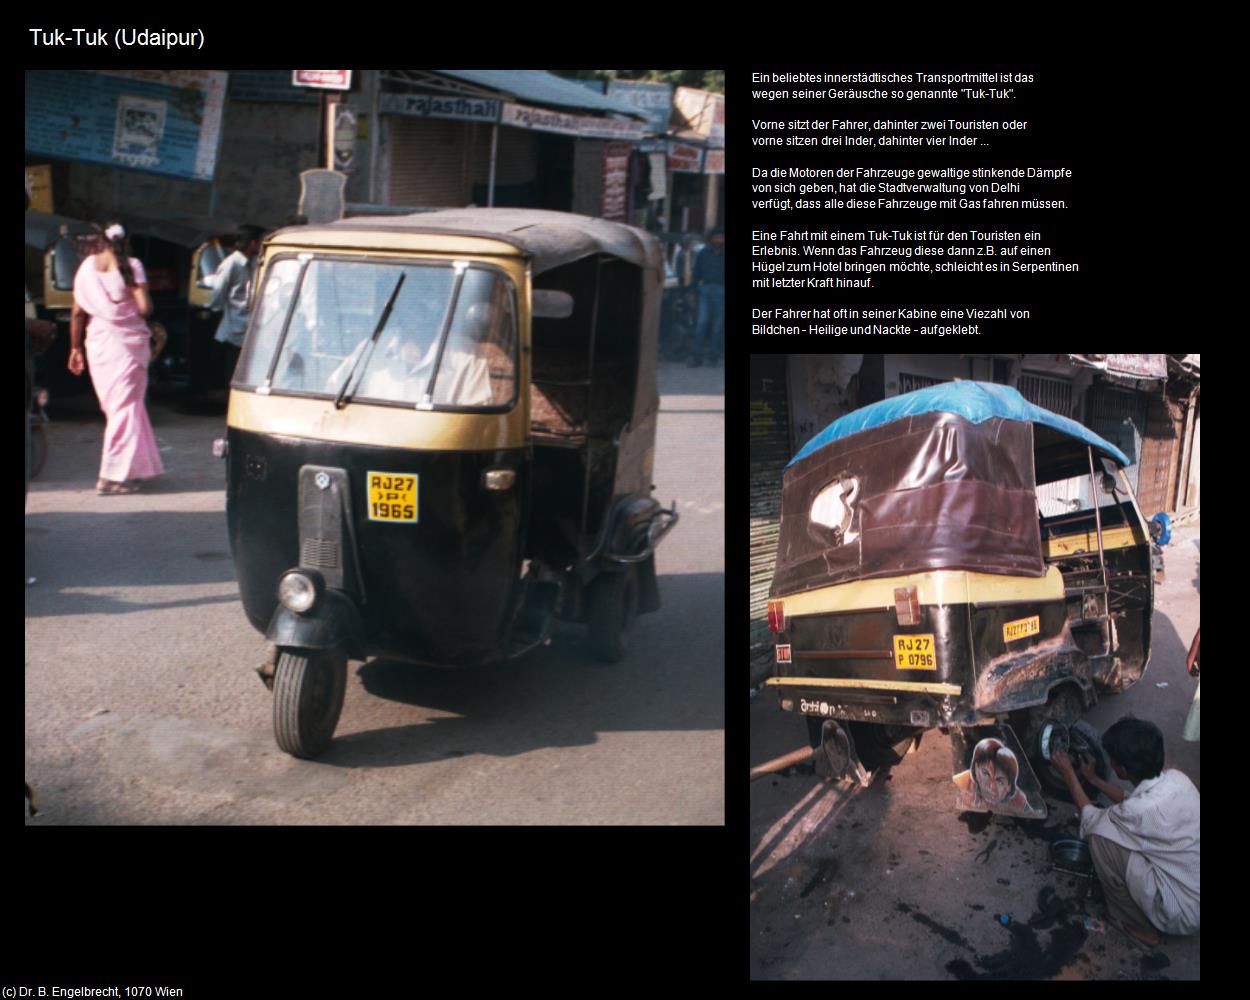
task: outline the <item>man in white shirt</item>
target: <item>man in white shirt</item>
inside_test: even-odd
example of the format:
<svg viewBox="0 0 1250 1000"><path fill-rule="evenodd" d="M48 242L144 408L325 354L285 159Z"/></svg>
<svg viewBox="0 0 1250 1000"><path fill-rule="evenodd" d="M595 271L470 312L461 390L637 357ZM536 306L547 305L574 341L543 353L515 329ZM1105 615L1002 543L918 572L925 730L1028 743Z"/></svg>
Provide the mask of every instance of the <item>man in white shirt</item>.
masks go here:
<svg viewBox="0 0 1250 1000"><path fill-rule="evenodd" d="M257 267L257 257L262 241L264 230L257 226L245 225L240 227L236 249L222 261L215 274L208 282L214 289L208 308L223 313L214 339L224 347L226 382L228 387L239 357L248 323L250 305L249 298Z"/></svg>
<svg viewBox="0 0 1250 1000"><path fill-rule="evenodd" d="M1081 835L1089 841L1091 853L1112 921L1137 939L1152 946L1159 944L1159 931L1176 935L1189 935L1200 930L1200 794L1188 777L1175 769L1164 770L1163 733L1152 723L1127 716L1108 729L1101 742L1116 775L1134 786L1128 794L1114 784L1097 778L1088 759L1082 763L1082 775L1114 803L1109 809L1099 809L1090 803L1069 757L1060 750L1052 753L1052 761L1063 776L1073 799L1081 813Z"/></svg>

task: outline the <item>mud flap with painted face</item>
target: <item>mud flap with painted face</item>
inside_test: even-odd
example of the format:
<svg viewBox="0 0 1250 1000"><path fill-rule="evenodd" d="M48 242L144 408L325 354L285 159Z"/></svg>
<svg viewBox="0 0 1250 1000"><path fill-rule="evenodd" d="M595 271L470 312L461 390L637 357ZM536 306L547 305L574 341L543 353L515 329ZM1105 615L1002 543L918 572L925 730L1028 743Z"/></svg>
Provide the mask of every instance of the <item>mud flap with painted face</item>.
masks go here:
<svg viewBox="0 0 1250 1000"><path fill-rule="evenodd" d="M1043 820L1048 814L1039 782L1012 728L1005 724L952 729L953 781L957 789L956 808L962 811L980 811Z"/></svg>

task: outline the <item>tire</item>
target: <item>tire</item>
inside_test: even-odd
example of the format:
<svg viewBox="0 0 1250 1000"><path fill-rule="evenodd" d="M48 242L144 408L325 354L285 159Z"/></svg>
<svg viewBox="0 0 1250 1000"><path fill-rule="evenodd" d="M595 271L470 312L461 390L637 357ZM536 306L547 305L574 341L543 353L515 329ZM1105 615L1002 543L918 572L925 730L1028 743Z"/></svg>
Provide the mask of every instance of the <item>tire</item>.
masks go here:
<svg viewBox="0 0 1250 1000"><path fill-rule="evenodd" d="M634 569L631 565L625 572L604 574L592 583L589 596L590 609L589 624L589 638L595 658L606 663L619 663L625 656L637 611L638 593Z"/></svg>
<svg viewBox="0 0 1250 1000"><path fill-rule="evenodd" d="M276 667L273 687L274 707L273 719L276 742L283 751L299 758L312 758L320 754L330 743L342 709L346 685L346 655L338 651L303 651L281 650Z"/></svg>
<svg viewBox="0 0 1250 1000"><path fill-rule="evenodd" d="M1096 729L1087 722L1080 720L1069 725L1070 732L1074 738L1080 736L1095 760L1095 771L1099 778L1107 781L1113 776L1110 763L1101 745L1100 736ZM1071 795L1063 778L1053 766L1042 757L1039 746L1033 760L1033 766L1045 790L1053 797L1066 801L1072 801ZM1082 786L1091 801L1096 799L1100 791L1082 779Z"/></svg>

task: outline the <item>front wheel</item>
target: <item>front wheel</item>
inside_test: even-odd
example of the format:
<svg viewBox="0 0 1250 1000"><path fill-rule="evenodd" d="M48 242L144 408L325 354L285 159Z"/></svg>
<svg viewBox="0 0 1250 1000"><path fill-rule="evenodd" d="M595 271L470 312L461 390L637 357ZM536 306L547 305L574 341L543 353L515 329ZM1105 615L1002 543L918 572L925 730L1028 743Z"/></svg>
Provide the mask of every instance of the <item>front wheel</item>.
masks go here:
<svg viewBox="0 0 1250 1000"><path fill-rule="evenodd" d="M589 634L592 648L597 659L607 663L615 663L624 658L637 609L637 583L634 568L631 564L624 572L603 574L592 584L589 596L590 607Z"/></svg>
<svg viewBox="0 0 1250 1000"><path fill-rule="evenodd" d="M273 685L274 705L274 730L277 743L283 751L300 758L312 758L321 753L330 743L342 709L346 685L346 656L342 652L327 650L307 651L282 649L278 658Z"/></svg>

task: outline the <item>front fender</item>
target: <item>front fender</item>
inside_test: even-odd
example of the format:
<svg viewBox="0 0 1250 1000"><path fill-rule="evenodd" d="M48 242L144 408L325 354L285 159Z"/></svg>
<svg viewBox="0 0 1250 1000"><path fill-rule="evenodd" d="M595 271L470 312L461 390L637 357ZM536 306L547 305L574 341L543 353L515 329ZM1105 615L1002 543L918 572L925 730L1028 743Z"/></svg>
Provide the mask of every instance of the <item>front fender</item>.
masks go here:
<svg viewBox="0 0 1250 1000"><path fill-rule="evenodd" d="M328 589L318 606L306 613L296 613L279 604L275 610L266 631L266 639L276 646L315 649L341 648L351 654L360 654L362 630L360 614L351 598L337 590Z"/></svg>

